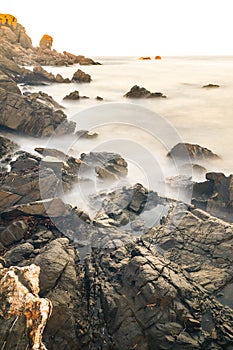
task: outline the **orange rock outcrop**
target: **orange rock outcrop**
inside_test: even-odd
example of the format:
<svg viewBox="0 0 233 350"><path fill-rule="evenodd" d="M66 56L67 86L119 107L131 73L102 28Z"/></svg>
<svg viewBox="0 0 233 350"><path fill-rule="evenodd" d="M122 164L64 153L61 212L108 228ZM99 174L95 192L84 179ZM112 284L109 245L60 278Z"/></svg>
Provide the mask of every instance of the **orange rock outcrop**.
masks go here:
<svg viewBox="0 0 233 350"><path fill-rule="evenodd" d="M3 24L3 25L7 25L7 24L15 29L17 25L17 18L9 14L0 14L0 25Z"/></svg>
<svg viewBox="0 0 233 350"><path fill-rule="evenodd" d="M41 39L39 44L40 48L45 49L51 49L52 47L53 42L53 38L49 35L48 34L44 34L42 38Z"/></svg>

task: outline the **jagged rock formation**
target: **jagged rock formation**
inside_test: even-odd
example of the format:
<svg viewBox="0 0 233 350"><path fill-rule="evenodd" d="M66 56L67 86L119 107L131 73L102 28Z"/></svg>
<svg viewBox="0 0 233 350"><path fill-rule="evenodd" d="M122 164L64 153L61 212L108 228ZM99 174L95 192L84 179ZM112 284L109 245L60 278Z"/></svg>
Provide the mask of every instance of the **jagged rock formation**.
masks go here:
<svg viewBox="0 0 233 350"><path fill-rule="evenodd" d="M1 40L0 47L0 54L12 60L13 59L17 64L24 65L57 65L61 66L66 65L77 63L84 64L100 64L84 56L79 56L73 55L67 52L59 53L55 50L51 50L52 46L52 39L50 36L46 35L41 39L40 43L40 47L36 48L32 47L32 42L30 38L26 33L25 29L22 25L18 23L16 17L10 15L0 14L0 36Z"/></svg>
<svg viewBox="0 0 233 350"><path fill-rule="evenodd" d="M83 83L87 83L91 82L91 76L88 74L79 69L74 73L74 74L72 78L72 81L75 82Z"/></svg>
<svg viewBox="0 0 233 350"><path fill-rule="evenodd" d="M140 87L136 85L132 87L130 91L127 92L124 96L124 97L131 98L165 98L167 97L160 92L154 92L152 93L148 90L143 87Z"/></svg>
<svg viewBox="0 0 233 350"><path fill-rule="evenodd" d="M53 38L49 35L48 34L44 34L42 38L41 39L39 44L40 48L44 49L48 49L51 50L53 42Z"/></svg>
<svg viewBox="0 0 233 350"><path fill-rule="evenodd" d="M52 305L50 301L39 297L39 280L40 268L35 265L30 265L26 267L20 267L0 268L0 284L1 306L0 316L6 321L0 320L1 333L0 344L1 348L11 349L16 348L29 348L33 350L47 350L42 341L43 332L52 310ZM14 331L21 328L22 332L21 335ZM10 331L7 328L11 326ZM11 324L13 318L13 324Z"/></svg>
<svg viewBox="0 0 233 350"><path fill-rule="evenodd" d="M233 174L227 177L222 173L207 173L206 176L207 181L200 183L194 184L193 191L193 196L192 203L198 207L205 210L211 214L223 219L227 221L233 222L233 218L232 214L233 210Z"/></svg>
<svg viewBox="0 0 233 350"><path fill-rule="evenodd" d="M44 137L53 135L56 133L61 134L74 132L75 126L75 122L67 122L67 118L63 111L59 110L55 110L55 111L43 103L38 99L31 100L30 98L17 94L8 92L5 90L0 88L0 125L10 128L10 129L19 131L32 136L42 136Z"/></svg>
<svg viewBox="0 0 233 350"><path fill-rule="evenodd" d="M25 49L32 48L32 42L30 38L26 33L25 29L22 25L18 23L16 17L13 16L8 14L0 14L0 38L4 40L8 41L12 44L18 43L19 44Z"/></svg>
<svg viewBox="0 0 233 350"><path fill-rule="evenodd" d="M14 242L3 252L2 261L6 269L10 266L23 266L34 264L40 266L40 293L45 298L49 298L53 305L53 311L43 335L44 343L49 350L64 349L70 350L103 348L108 349L172 350L215 349L221 350L230 349L233 339L233 312L219 296L232 279L232 256L233 226L192 207L188 207L180 203L171 202L172 206L163 224L155 226L138 239L113 225L98 227L80 212L65 207L57 212L57 221L33 205L20 206L23 220L28 228L27 236L19 242ZM137 185L131 192L130 205L127 210L135 215L142 215L145 199L150 197L155 207L158 203L158 196L154 197L141 186ZM20 218L16 210L1 216L1 225L7 227ZM90 246L90 256L81 262L72 242L76 242L76 246L85 257L86 247L82 246L91 235L93 239ZM115 198L119 209L126 207L125 194L130 195L123 188L119 194L115 193L109 203ZM22 325L17 322L14 326L14 339L23 333ZM0 318L0 330L4 329ZM15 349L11 344L7 350Z"/></svg>

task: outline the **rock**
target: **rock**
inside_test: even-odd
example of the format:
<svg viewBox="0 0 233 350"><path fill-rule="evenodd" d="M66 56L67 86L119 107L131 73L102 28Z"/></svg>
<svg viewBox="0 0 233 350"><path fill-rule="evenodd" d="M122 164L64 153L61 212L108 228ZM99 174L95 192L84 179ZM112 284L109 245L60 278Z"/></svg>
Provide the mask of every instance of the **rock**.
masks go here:
<svg viewBox="0 0 233 350"><path fill-rule="evenodd" d="M64 164L63 161L57 159L57 158L49 156L46 156L41 160L40 165L42 167L49 168L53 170L56 173L60 174L62 170Z"/></svg>
<svg viewBox="0 0 233 350"><path fill-rule="evenodd" d="M66 100L64 99L73 100L79 100L80 98L79 91L75 90L77 91L74 91L67 95L62 99Z"/></svg>
<svg viewBox="0 0 233 350"><path fill-rule="evenodd" d="M39 136L46 137L56 134L72 133L75 128L75 122L68 122L65 114L60 110L53 110L37 99L32 100L28 97L22 96L14 93L10 93L5 90L0 88L0 125L10 128L10 129L19 131L32 136Z"/></svg>
<svg viewBox="0 0 233 350"><path fill-rule="evenodd" d="M101 97L99 96L98 96L97 95L96 100L101 101L105 100Z"/></svg>
<svg viewBox="0 0 233 350"><path fill-rule="evenodd" d="M166 96L159 92L152 93L143 87L140 87L136 85L132 87L130 91L125 94L124 97L131 98L160 98L158 97L166 98Z"/></svg>
<svg viewBox="0 0 233 350"><path fill-rule="evenodd" d="M79 131L75 132L75 135L79 138L90 139L98 137L98 133L92 133L87 130L77 130Z"/></svg>
<svg viewBox="0 0 233 350"><path fill-rule="evenodd" d="M26 33L25 29L22 25L17 22L17 18L9 14L0 14L0 26L1 24L0 31L0 37L7 42L14 44L18 43L19 44L25 49L32 48L32 42L28 35Z"/></svg>
<svg viewBox="0 0 233 350"><path fill-rule="evenodd" d="M74 74L72 78L72 82L87 83L91 82L91 76L88 74L84 72L79 69L74 73Z"/></svg>
<svg viewBox="0 0 233 350"><path fill-rule="evenodd" d="M66 51L63 52L65 56L66 56L73 61L74 65L75 63L79 63L81 65L101 65L101 63L97 62L96 62L90 58L88 58L82 55L78 55L78 56L73 54Z"/></svg>
<svg viewBox="0 0 233 350"><path fill-rule="evenodd" d="M182 170L188 174L192 173L192 171L194 175L202 175L206 173L207 171L208 170L204 167L198 164L190 164L186 163L188 164L184 164L181 166Z"/></svg>
<svg viewBox="0 0 233 350"><path fill-rule="evenodd" d="M0 70L0 88L7 90L7 91L19 94L21 94L20 90L17 85L16 82L7 75L3 74Z"/></svg>
<svg viewBox="0 0 233 350"><path fill-rule="evenodd" d="M219 157L210 150L204 147L200 146L196 144L184 143L178 143L178 144L174 146L170 152L166 155L169 157L180 159L190 157L192 161L193 160L199 160L201 159L206 160L219 159Z"/></svg>
<svg viewBox="0 0 233 350"><path fill-rule="evenodd" d="M36 147L34 150L40 154L44 157L48 156L56 158L60 160L65 161L68 159L68 155L67 155L63 152L59 150L55 149L46 148L40 147Z"/></svg>
<svg viewBox="0 0 233 350"><path fill-rule="evenodd" d="M53 38L49 35L48 34L44 34L40 41L39 45L41 49L47 49L51 50L53 42Z"/></svg>
<svg viewBox="0 0 233 350"><path fill-rule="evenodd" d="M155 60L161 60L163 58L160 56L155 56Z"/></svg>
<svg viewBox="0 0 233 350"><path fill-rule="evenodd" d="M22 171L26 169L32 169L39 166L39 161L36 159L26 155L21 155L23 156L20 156L14 161L10 163L11 167L11 170L14 172L18 172Z"/></svg>
<svg viewBox="0 0 233 350"><path fill-rule="evenodd" d="M193 184L192 177L187 175L176 175L178 176L167 177L166 179L166 183L172 188L192 188Z"/></svg>
<svg viewBox="0 0 233 350"><path fill-rule="evenodd" d="M17 144L7 138L0 136L0 159L4 156L12 152L19 147Z"/></svg>
<svg viewBox="0 0 233 350"><path fill-rule="evenodd" d="M140 60L151 60L151 57L145 57L143 56L138 59Z"/></svg>
<svg viewBox="0 0 233 350"><path fill-rule="evenodd" d="M148 195L148 191L140 184L136 184L133 188L133 193L132 198L128 206L128 209L136 213L141 213L144 208L147 201Z"/></svg>
<svg viewBox="0 0 233 350"><path fill-rule="evenodd" d="M14 265L24 260L25 259L29 258L32 253L33 253L34 249L33 245L29 243L24 243L19 246L17 246L8 251L4 256L4 259L6 262L7 267L9 267L12 265Z"/></svg>
<svg viewBox="0 0 233 350"><path fill-rule="evenodd" d="M68 156L64 153L63 152L56 149L44 148L40 147L36 147L34 150L40 154L44 157L49 156L49 157L53 157L63 161L66 161L68 158Z"/></svg>
<svg viewBox="0 0 233 350"><path fill-rule="evenodd" d="M127 162L118 154L107 152L91 152L88 154L83 153L80 158L82 162L86 163L87 165L91 166L96 169L97 173L101 174L102 178L106 176L106 177L110 177L115 178L115 176L109 174L109 172L113 173L115 175L120 176L118 177L126 176L128 171L127 168ZM104 168L106 172L103 170Z"/></svg>
<svg viewBox="0 0 233 350"><path fill-rule="evenodd" d="M203 88L219 88L220 86L216 84L207 84L209 85L204 85Z"/></svg>
<svg viewBox="0 0 233 350"><path fill-rule="evenodd" d="M98 167L98 165L95 169L96 173L99 177L100 178L106 180L117 181L118 179L117 175L116 175L110 171L103 167Z"/></svg>
<svg viewBox="0 0 233 350"><path fill-rule="evenodd" d="M195 183L193 190L192 203L201 208L218 217L230 222L233 222L232 214L233 206L233 174L227 177L222 173L207 173L206 176L207 181L200 183Z"/></svg>
<svg viewBox="0 0 233 350"><path fill-rule="evenodd" d="M50 108L54 110L55 111L59 109L63 109L64 107L55 101L52 97L45 93L41 91L37 92L39 93L31 93L27 94L28 99L32 102L36 102L38 101Z"/></svg>
<svg viewBox="0 0 233 350"><path fill-rule="evenodd" d="M15 221L4 230L1 232L0 233L0 241L2 245L6 247L17 242L22 240L26 234L28 230L28 226L24 223L25 222L21 220L19 221Z"/></svg>
<svg viewBox="0 0 233 350"><path fill-rule="evenodd" d="M64 78L59 74L57 74L55 78L56 83L70 83L71 82L69 78Z"/></svg>
<svg viewBox="0 0 233 350"><path fill-rule="evenodd" d="M46 200L42 201L36 202L31 202L27 204L17 206L17 210L23 214L40 216L47 217L55 217L68 216L70 212L70 208L69 205L64 204L64 202L59 198L54 198Z"/></svg>
<svg viewBox="0 0 233 350"><path fill-rule="evenodd" d="M8 349L12 349L16 346L21 349L26 348L36 349L47 350L42 341L43 332L52 310L52 305L50 301L39 297L39 281L40 267L33 265L25 267L13 267L1 269L0 274L1 315L4 320L4 324L1 319L0 326L2 336L0 340L0 346ZM16 327L17 331L12 332L12 328L10 328L13 316L18 321ZM17 337L21 332L21 338ZM14 324L15 327L16 320Z"/></svg>
<svg viewBox="0 0 233 350"><path fill-rule="evenodd" d="M18 204L28 203L32 201L36 201L41 199L41 193L44 198L49 198L54 197L58 187L59 179L55 175L52 169L43 169L45 168L39 170L29 169L17 172L11 172L6 174L1 180L1 187L0 196L1 200L0 205L0 210L3 210L13 205Z"/></svg>

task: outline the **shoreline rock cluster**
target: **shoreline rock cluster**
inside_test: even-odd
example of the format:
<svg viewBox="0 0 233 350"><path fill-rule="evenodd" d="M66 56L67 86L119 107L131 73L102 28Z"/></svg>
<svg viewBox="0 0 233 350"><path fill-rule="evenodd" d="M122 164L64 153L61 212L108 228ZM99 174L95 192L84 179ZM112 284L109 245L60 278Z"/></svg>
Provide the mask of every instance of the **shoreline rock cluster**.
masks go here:
<svg viewBox="0 0 233 350"><path fill-rule="evenodd" d="M231 350L233 345L233 300L228 291L232 288L233 268L233 226L232 222L233 188L232 176L216 173L206 173L206 182L193 184L194 190L191 204L163 197L139 184L100 193L90 198L89 206L95 209L94 215L64 202L61 197L79 183L86 180L90 188L97 181L116 182L126 177L129 165L121 155L109 152L96 152L84 153L78 158L68 155L57 149L37 147L32 154L20 149L16 143L0 135L0 349L15 350L35 349L46 350L88 350L92 349L117 350ZM39 137L68 133L74 137L91 139L99 136L84 130L75 131L75 124L68 121L60 105L50 96L41 92L22 95L16 84L30 80L36 82L65 82L61 76L53 76L38 65L51 62L56 65L77 63L96 64L89 59L67 53L59 54L52 49L52 39L48 34L43 37L38 48L33 48L30 39L15 17L8 15L0 15L0 114L0 124L16 132ZM200 170L203 161L215 161L220 158L208 149L197 144L177 144L167 155L179 162L191 158L191 165ZM161 93L153 93L135 85L126 96L136 98L166 97ZM74 80L87 82L92 78L81 71L77 71ZM32 73L17 64L27 63L37 66ZM75 97L80 97L76 90Z"/></svg>

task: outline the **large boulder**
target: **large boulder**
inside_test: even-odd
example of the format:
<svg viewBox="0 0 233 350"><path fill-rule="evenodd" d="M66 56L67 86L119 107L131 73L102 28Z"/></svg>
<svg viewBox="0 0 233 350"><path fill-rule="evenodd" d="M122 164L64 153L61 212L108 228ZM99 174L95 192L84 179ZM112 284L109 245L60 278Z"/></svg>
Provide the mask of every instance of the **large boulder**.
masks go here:
<svg viewBox="0 0 233 350"><path fill-rule="evenodd" d="M47 106L38 99L34 100L30 100L28 97L13 93L10 93L5 90L0 88L0 125L10 128L10 129L19 131L29 135L47 137L55 134L56 133L61 134L74 132L75 126L75 122L67 122L67 118L63 111L59 110L54 110Z"/></svg>
<svg viewBox="0 0 233 350"><path fill-rule="evenodd" d="M210 150L209 149L196 144L184 143L177 143L166 156L178 159L187 158L188 156L193 160L210 160L219 159L218 155L215 154Z"/></svg>

